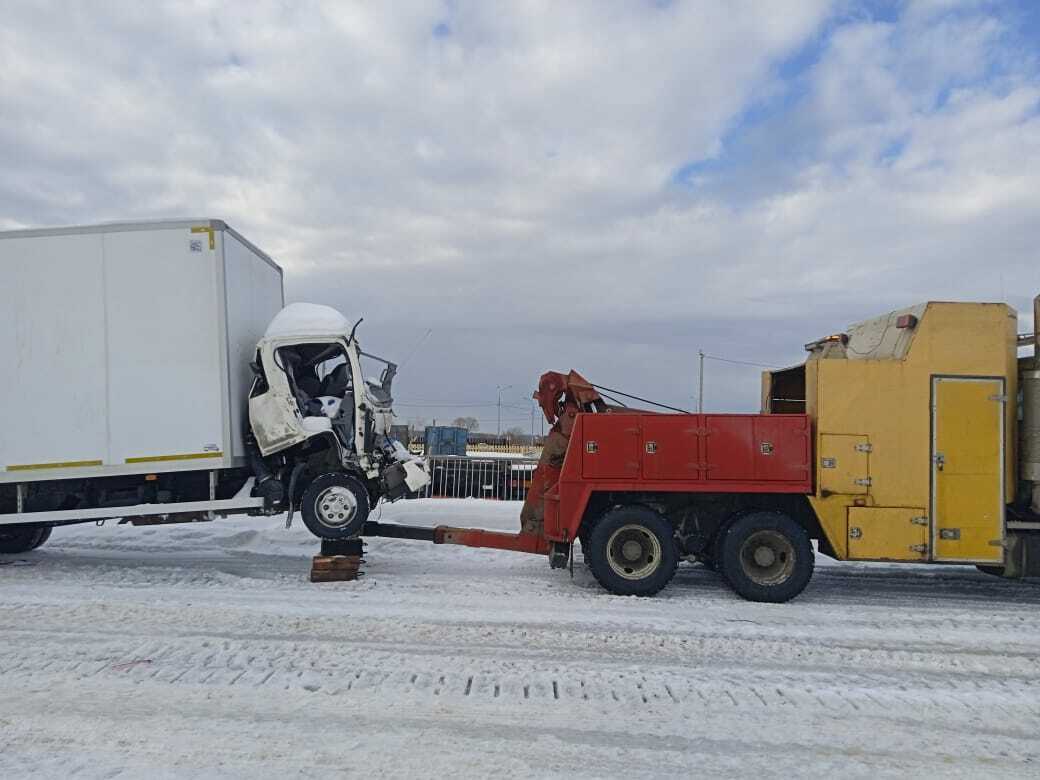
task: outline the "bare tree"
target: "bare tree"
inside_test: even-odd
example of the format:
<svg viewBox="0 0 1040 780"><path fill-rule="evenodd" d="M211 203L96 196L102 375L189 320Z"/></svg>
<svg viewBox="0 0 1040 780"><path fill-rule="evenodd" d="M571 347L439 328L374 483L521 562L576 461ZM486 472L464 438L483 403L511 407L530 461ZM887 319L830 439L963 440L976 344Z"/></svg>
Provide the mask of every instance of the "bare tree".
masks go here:
<svg viewBox="0 0 1040 780"><path fill-rule="evenodd" d="M477 418L469 416L459 417L454 419L453 424L454 426L464 428L470 432L474 432L478 430L479 426L479 422Z"/></svg>
<svg viewBox="0 0 1040 780"><path fill-rule="evenodd" d="M528 434L526 434L523 428L518 426L507 429L504 433L504 435L507 440L513 442L520 442L526 440Z"/></svg>

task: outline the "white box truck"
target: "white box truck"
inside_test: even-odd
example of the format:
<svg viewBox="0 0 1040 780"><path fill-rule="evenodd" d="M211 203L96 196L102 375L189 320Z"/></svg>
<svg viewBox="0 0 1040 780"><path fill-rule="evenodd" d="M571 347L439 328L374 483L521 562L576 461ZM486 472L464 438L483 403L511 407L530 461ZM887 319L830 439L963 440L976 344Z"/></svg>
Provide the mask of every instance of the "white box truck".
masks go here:
<svg viewBox="0 0 1040 780"><path fill-rule="evenodd" d="M390 386L397 367L360 349L354 325L333 308L308 304L284 305L281 267L220 219L198 219L0 232L0 356L5 364L0 394L0 553L21 552L43 544L54 526L113 518L203 519L233 513L269 514L299 508L306 525L321 538L351 538L359 533L370 508L379 500L400 498L426 484L425 466L389 437L392 408ZM383 371L379 380L365 379L362 362L379 360Z"/></svg>

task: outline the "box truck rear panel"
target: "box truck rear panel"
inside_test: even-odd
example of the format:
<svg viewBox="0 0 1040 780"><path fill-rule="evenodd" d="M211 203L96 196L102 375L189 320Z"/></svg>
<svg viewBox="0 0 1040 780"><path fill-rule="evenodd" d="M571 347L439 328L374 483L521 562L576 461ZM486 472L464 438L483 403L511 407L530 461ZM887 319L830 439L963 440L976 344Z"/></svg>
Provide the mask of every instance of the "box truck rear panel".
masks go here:
<svg viewBox="0 0 1040 780"><path fill-rule="evenodd" d="M248 362L267 324L283 305L281 271L273 262L218 221L200 220L0 234L0 265L7 280L0 316L0 352L9 361L0 396L0 482L226 467L242 463L243 407L251 378Z"/></svg>

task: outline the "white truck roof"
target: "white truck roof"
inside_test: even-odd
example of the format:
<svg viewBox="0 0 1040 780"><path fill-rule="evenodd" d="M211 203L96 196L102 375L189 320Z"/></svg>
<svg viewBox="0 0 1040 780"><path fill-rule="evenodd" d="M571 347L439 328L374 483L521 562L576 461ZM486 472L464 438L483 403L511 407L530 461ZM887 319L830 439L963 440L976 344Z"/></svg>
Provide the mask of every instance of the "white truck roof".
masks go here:
<svg viewBox="0 0 1040 780"><path fill-rule="evenodd" d="M32 228L20 228L0 231L0 239L11 238L70 235L180 228L191 228L207 226L216 231L221 231L233 236L256 255L281 272L281 267L269 256L223 220L212 218L189 219L184 217L141 221L121 221L103 222L86 225L59 226Z"/></svg>
<svg viewBox="0 0 1040 780"><path fill-rule="evenodd" d="M318 304L298 302L290 304L280 311L269 324L264 335L264 339L318 335L330 333L345 334L351 331L351 322L335 308Z"/></svg>

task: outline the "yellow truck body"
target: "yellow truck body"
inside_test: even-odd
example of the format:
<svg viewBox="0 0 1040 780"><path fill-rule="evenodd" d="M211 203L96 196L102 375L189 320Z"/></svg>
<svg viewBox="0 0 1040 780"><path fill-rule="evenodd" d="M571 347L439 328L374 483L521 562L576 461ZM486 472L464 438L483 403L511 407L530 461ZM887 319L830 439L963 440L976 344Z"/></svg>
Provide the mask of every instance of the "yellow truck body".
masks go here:
<svg viewBox="0 0 1040 780"><path fill-rule="evenodd" d="M806 411L814 421L815 453L815 492L809 498L830 554L848 560L974 563L1002 567L1007 543L1005 508L1015 496L1018 372L1016 311L1005 304L929 302L851 326L848 332L807 345L811 355L803 365L763 375L763 411L774 413Z"/></svg>

